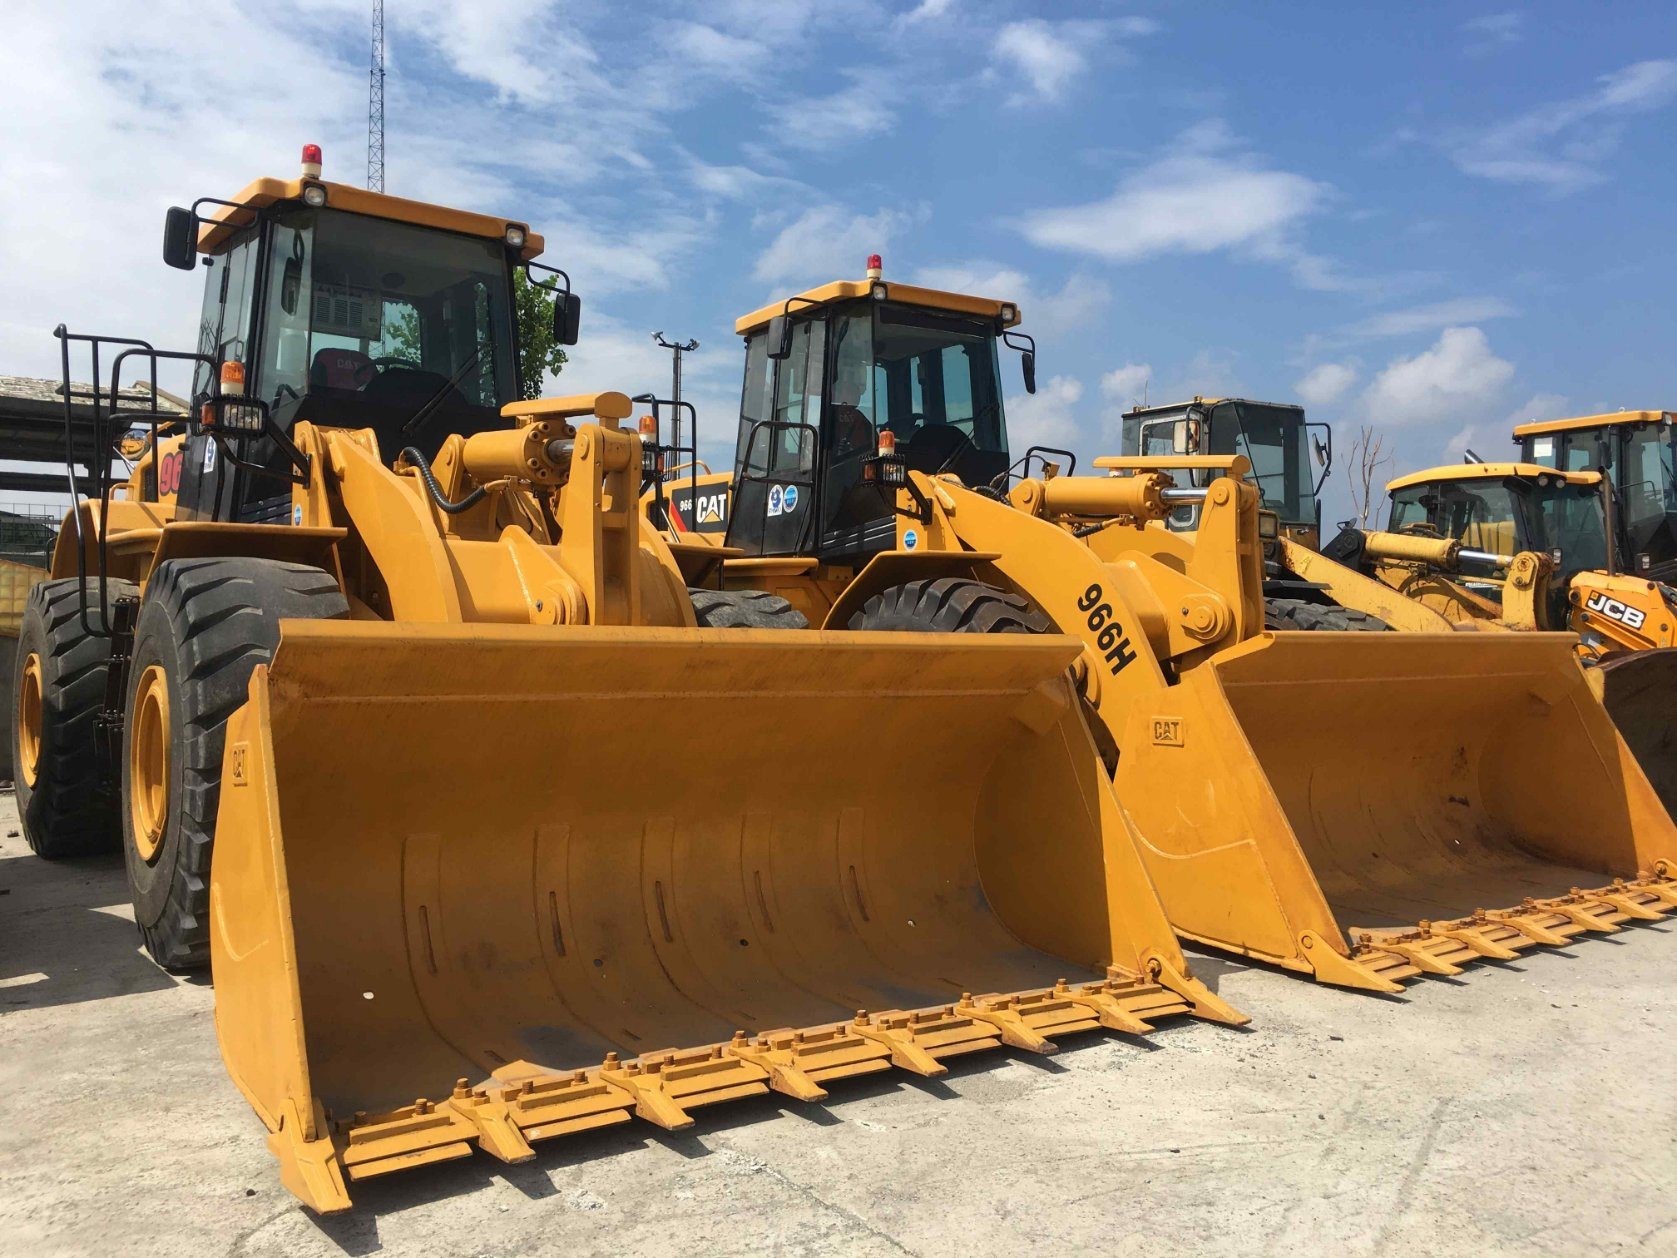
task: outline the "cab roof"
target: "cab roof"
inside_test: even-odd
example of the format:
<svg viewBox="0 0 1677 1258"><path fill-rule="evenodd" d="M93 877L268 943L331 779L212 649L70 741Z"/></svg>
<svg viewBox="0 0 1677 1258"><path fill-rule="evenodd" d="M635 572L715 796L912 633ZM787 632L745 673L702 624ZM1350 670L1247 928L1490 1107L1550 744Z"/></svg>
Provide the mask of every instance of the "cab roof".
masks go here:
<svg viewBox="0 0 1677 1258"><path fill-rule="evenodd" d="M1124 413L1124 418L1146 418L1156 415L1179 411L1194 405L1210 408L1227 402L1242 403L1249 405L1302 411L1303 407L1295 403L1283 403L1263 402L1252 399L1240 398L1202 397L1197 395L1189 401L1136 407Z"/></svg>
<svg viewBox="0 0 1677 1258"><path fill-rule="evenodd" d="M1440 466L1411 473L1391 480L1386 487L1388 493L1426 483L1502 479L1508 477L1535 478L1541 475L1561 480L1572 485L1596 485L1600 479L1599 473L1592 471L1565 472L1534 464L1514 462L1495 463L1465 463Z"/></svg>
<svg viewBox="0 0 1677 1258"><path fill-rule="evenodd" d="M1576 417L1528 422L1516 426L1513 431L1514 440L1518 440L1527 436L1573 430L1588 429L1611 425L1632 424L1643 424L1677 420L1677 413L1659 410L1635 410Z"/></svg>
<svg viewBox="0 0 1677 1258"><path fill-rule="evenodd" d="M519 221L442 207L319 179L303 177L291 179L260 178L229 199L236 205L258 210L280 202L301 199L305 185L316 184L327 190L327 207L351 213L503 241L509 225L525 230L525 243L519 254L520 260L530 260L543 253L544 239ZM199 253L215 253L242 224L232 219L239 211L231 206L219 206L201 228L197 245Z"/></svg>
<svg viewBox="0 0 1677 1258"><path fill-rule="evenodd" d="M972 315L996 321L1004 328L1016 327L1021 321L1021 312L1015 302L975 296L885 281L865 279L840 280L807 290L793 297L764 306L736 320L736 334L746 335L766 326L771 319L785 312L789 302L793 314L808 310L810 305L823 306L870 296L876 285L886 289L885 299L895 303L922 307L944 312Z"/></svg>

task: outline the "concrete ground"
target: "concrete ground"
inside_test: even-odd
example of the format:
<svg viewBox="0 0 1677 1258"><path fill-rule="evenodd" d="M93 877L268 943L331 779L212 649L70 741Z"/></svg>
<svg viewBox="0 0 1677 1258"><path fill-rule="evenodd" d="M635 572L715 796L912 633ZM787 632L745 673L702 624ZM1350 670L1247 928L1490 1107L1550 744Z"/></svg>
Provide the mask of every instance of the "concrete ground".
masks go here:
<svg viewBox="0 0 1677 1258"><path fill-rule="evenodd" d="M998 1053L966 1059L944 1081L918 1081L900 1072L838 1086L823 1107L767 1098L704 1111L694 1133L670 1137L643 1123L541 1145L535 1162L509 1167L482 1156L354 1187L356 1212L317 1220L281 1189L258 1123L223 1072L213 1035L211 987L162 974L138 950L119 857L48 865L27 853L9 794L0 799L0 1253L292 1255L613 1253L660 1254L796 1253L1435 1254L1677 1254L1676 928L1657 924L1412 986L1402 998L1363 997L1207 956L1195 968L1255 1020L1247 1032L1181 1021L1144 1040L1085 1035L1048 1060Z"/></svg>

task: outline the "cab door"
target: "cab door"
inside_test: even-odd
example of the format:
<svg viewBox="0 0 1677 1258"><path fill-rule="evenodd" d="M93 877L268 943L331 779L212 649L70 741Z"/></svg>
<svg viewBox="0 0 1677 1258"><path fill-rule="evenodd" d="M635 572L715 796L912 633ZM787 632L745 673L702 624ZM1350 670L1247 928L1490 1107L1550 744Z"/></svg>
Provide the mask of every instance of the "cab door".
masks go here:
<svg viewBox="0 0 1677 1258"><path fill-rule="evenodd" d="M816 489L816 469L824 391L826 320L817 318L794 323L789 355L780 361L768 360L761 333L748 349L746 394L743 399L732 511L726 542L754 555L806 555L812 552ZM758 398L753 398L753 354L762 354L757 364Z"/></svg>

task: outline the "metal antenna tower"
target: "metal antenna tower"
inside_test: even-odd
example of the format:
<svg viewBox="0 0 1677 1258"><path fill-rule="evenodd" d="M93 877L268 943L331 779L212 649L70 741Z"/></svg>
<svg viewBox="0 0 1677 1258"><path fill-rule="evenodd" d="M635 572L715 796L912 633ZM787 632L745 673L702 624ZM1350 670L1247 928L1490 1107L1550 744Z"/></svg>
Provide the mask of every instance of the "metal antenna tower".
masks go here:
<svg viewBox="0 0 1677 1258"><path fill-rule="evenodd" d="M373 0L371 38L371 66L370 70L367 166L367 188L383 193L385 184L385 121L384 98L385 62L384 0Z"/></svg>

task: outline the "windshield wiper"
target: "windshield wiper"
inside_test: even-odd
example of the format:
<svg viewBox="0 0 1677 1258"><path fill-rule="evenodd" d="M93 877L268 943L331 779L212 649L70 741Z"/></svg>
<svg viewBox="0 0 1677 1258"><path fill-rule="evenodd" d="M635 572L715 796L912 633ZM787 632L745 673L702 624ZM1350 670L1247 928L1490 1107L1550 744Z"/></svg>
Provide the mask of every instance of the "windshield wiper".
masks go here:
<svg viewBox="0 0 1677 1258"><path fill-rule="evenodd" d="M402 427L400 431L404 434L411 433L429 416L447 395L455 390L464 377L478 361L483 347L481 341L477 347L440 389L427 400Z"/></svg>

